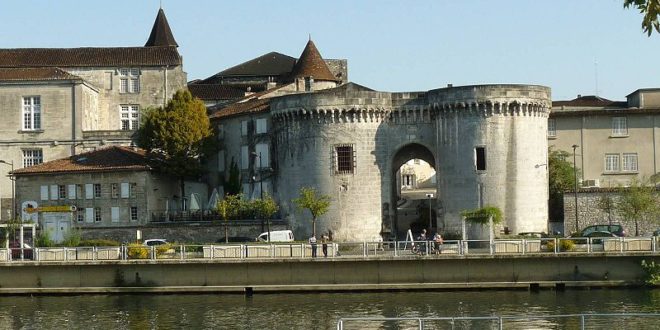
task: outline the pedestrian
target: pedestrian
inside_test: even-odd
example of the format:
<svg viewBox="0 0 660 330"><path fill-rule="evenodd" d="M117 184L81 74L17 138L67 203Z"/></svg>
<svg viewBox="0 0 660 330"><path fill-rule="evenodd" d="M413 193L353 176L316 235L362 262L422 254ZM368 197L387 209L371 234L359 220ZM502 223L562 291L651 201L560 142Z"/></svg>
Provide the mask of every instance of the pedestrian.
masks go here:
<svg viewBox="0 0 660 330"><path fill-rule="evenodd" d="M436 232L433 238L434 244L434 250L436 254L440 254L441 252L441 246L443 243L443 239L440 233L438 232Z"/></svg>
<svg viewBox="0 0 660 330"><path fill-rule="evenodd" d="M309 244L311 245L312 257L312 258L316 258L317 254L317 240L314 234L309 239Z"/></svg>
<svg viewBox="0 0 660 330"><path fill-rule="evenodd" d="M322 251L325 257L327 258L328 252L328 235L327 237L324 233L321 238L322 247Z"/></svg>

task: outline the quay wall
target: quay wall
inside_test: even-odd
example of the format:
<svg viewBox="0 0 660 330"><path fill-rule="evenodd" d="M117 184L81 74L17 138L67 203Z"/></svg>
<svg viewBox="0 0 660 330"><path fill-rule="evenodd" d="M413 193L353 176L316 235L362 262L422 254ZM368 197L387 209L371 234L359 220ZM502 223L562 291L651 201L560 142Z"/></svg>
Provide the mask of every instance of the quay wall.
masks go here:
<svg viewBox="0 0 660 330"><path fill-rule="evenodd" d="M309 258L296 260L272 259L223 261L211 260L122 261L112 262L22 262L0 263L0 294L61 294L127 292L248 292L273 291L277 292L296 291L462 289L492 288L589 287L629 286L643 284L644 272L640 265L642 260L660 262L660 256L646 253L631 255L588 256L584 255L558 256L498 256L451 258L382 258L374 259L340 258Z"/></svg>

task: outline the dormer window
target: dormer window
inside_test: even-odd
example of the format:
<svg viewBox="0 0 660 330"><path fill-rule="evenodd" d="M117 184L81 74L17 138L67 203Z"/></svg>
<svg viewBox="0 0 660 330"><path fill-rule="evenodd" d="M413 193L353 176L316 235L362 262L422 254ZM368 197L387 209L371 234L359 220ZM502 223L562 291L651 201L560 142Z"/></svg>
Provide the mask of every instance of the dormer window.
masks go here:
<svg viewBox="0 0 660 330"><path fill-rule="evenodd" d="M120 78L120 93L140 93L140 70L137 68L119 68Z"/></svg>
<svg viewBox="0 0 660 330"><path fill-rule="evenodd" d="M312 86L314 82L314 81L313 77L309 76L304 78L304 85L305 91L312 91Z"/></svg>

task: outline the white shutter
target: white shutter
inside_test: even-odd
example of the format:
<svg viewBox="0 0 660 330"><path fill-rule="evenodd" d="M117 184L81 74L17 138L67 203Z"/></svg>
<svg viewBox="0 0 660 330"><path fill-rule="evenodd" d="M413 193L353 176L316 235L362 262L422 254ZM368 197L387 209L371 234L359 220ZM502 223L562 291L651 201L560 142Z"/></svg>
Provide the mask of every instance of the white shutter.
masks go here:
<svg viewBox="0 0 660 330"><path fill-rule="evenodd" d="M85 222L90 223L94 222L94 208L85 208Z"/></svg>
<svg viewBox="0 0 660 330"><path fill-rule="evenodd" d="M85 199L93 199L93 184L85 184Z"/></svg>
<svg viewBox="0 0 660 330"><path fill-rule="evenodd" d="M249 157L248 146L241 146L241 169L248 169L249 165Z"/></svg>
<svg viewBox="0 0 660 330"><path fill-rule="evenodd" d="M111 207L111 221L114 222L119 222L119 207Z"/></svg>
<svg viewBox="0 0 660 330"><path fill-rule="evenodd" d="M49 190L48 186L41 186L41 200L47 201L49 196Z"/></svg>
<svg viewBox="0 0 660 330"><path fill-rule="evenodd" d="M261 118L256 120L256 133L259 134L267 133L267 121L265 118Z"/></svg>
<svg viewBox="0 0 660 330"><path fill-rule="evenodd" d="M58 198L58 185L50 185L50 199L53 200L57 200Z"/></svg>
<svg viewBox="0 0 660 330"><path fill-rule="evenodd" d="M220 150L219 152L218 150L218 170L219 172L223 172L225 169L225 155L224 150Z"/></svg>
<svg viewBox="0 0 660 330"><path fill-rule="evenodd" d="M122 182L121 185L121 198L129 198L130 194L130 188L129 183L126 183Z"/></svg>
<svg viewBox="0 0 660 330"><path fill-rule="evenodd" d="M265 168L269 167L269 155L268 150L269 152L268 144L262 143L255 145L256 152L259 157L261 157L261 168ZM256 160L257 166L259 163L259 159Z"/></svg>
<svg viewBox="0 0 660 330"><path fill-rule="evenodd" d="M76 186L75 184L72 184L68 185L68 199L76 199Z"/></svg>

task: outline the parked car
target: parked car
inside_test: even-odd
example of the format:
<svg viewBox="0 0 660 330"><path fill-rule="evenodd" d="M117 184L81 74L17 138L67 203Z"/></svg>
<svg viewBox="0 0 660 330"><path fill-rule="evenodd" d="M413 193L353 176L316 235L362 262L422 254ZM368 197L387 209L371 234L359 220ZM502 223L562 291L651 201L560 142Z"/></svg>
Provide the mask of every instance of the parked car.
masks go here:
<svg viewBox="0 0 660 330"><path fill-rule="evenodd" d="M279 231L271 231L270 234L270 242L289 242L294 241L294 236L291 230L283 230ZM254 240L264 242L268 242L268 232L263 232Z"/></svg>
<svg viewBox="0 0 660 330"><path fill-rule="evenodd" d="M544 232L522 232L517 235L527 238L547 238L550 236Z"/></svg>
<svg viewBox="0 0 660 330"><path fill-rule="evenodd" d="M606 225L608 224L600 224L596 225L592 225L584 228L577 237L586 237L593 232L609 232L616 235L618 237L622 237L626 236L626 232L622 225L618 224Z"/></svg>
<svg viewBox="0 0 660 330"><path fill-rule="evenodd" d="M660 229L658 229L653 232L653 236L660 236Z"/></svg>
<svg viewBox="0 0 660 330"><path fill-rule="evenodd" d="M611 232L607 231L595 231L588 233L585 237L592 238L592 241L591 239L592 244L602 244L603 240L601 239L596 239L594 238L607 237L618 237L617 235Z"/></svg>
<svg viewBox="0 0 660 330"><path fill-rule="evenodd" d="M156 246L161 245L168 244L167 240L165 239L146 239L148 240L144 240L143 245L148 246Z"/></svg>

